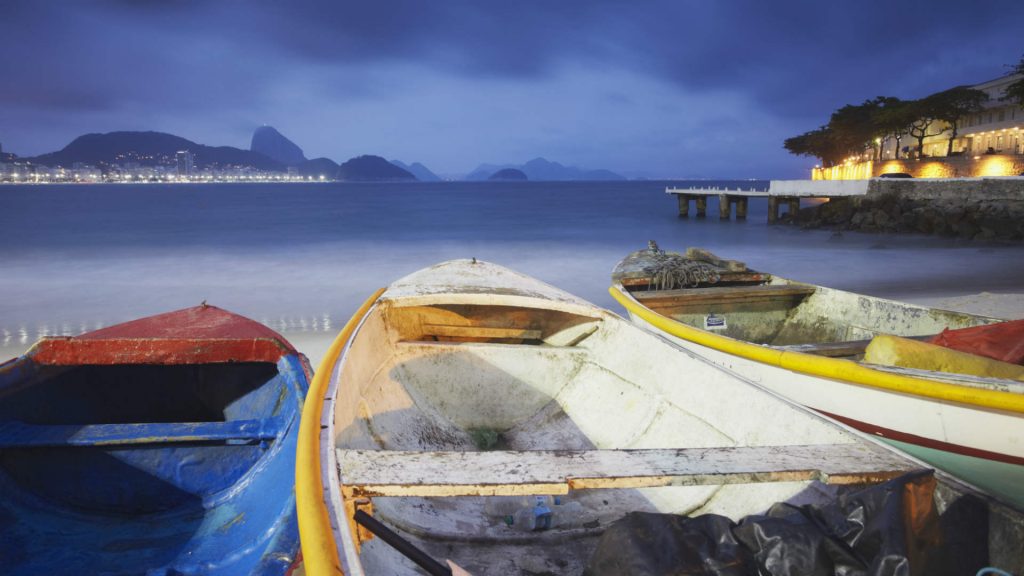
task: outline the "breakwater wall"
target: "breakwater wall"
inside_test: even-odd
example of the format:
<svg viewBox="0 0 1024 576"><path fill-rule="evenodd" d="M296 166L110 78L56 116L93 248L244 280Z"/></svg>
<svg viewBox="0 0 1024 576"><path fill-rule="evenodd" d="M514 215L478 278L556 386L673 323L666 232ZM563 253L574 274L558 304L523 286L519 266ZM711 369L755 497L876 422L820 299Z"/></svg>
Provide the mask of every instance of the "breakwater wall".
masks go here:
<svg viewBox="0 0 1024 576"><path fill-rule="evenodd" d="M1024 154L1000 154L972 156L928 157L917 159L893 159L846 164L825 168L816 168L812 170L812 180L853 180L877 177L887 173L907 173L916 178L953 178L1014 176L1024 174Z"/></svg>
<svg viewBox="0 0 1024 576"><path fill-rule="evenodd" d="M1001 178L940 179L932 180L910 179L874 179L869 182L867 195L837 198L819 205L802 209L795 220L801 227L872 232L921 233L980 240L1024 240L1024 177Z"/></svg>

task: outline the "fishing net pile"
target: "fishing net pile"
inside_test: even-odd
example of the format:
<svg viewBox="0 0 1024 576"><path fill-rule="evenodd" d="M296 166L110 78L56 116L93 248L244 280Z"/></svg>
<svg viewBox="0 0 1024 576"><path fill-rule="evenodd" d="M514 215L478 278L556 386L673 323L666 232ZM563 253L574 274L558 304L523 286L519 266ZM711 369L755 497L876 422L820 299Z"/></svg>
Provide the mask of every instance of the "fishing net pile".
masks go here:
<svg viewBox="0 0 1024 576"><path fill-rule="evenodd" d="M643 268L643 272L649 280L648 289L655 290L667 290L679 288L690 288L702 285L716 284L721 280L723 272L743 272L748 270L745 264L741 261L722 259L705 249L692 247L687 249L686 254L668 253L660 249L654 240L648 242L648 250L634 253L647 263Z"/></svg>
<svg viewBox="0 0 1024 576"><path fill-rule="evenodd" d="M716 284L721 278L720 271L717 267L705 262L689 258L683 255L660 252L652 255L652 263L643 269L649 279L649 289L658 290L666 290L680 288L695 287L702 284Z"/></svg>

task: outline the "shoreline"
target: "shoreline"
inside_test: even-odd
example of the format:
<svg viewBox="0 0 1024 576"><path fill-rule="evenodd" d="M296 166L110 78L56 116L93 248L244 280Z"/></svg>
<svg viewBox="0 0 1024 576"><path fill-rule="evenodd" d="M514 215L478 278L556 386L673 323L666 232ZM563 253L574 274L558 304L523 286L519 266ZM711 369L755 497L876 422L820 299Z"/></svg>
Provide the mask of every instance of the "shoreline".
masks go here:
<svg viewBox="0 0 1024 576"><path fill-rule="evenodd" d="M952 292L939 296L929 296L917 298L906 298L907 302L919 305L1010 320L1024 319L1024 293L1012 292L986 292L966 294ZM285 338L301 353L309 359L311 367L315 371L326 352L336 337L338 332L304 330L292 331L278 331ZM0 345L0 364L23 354L33 345ZM624 315L622 311L611 309L617 314Z"/></svg>

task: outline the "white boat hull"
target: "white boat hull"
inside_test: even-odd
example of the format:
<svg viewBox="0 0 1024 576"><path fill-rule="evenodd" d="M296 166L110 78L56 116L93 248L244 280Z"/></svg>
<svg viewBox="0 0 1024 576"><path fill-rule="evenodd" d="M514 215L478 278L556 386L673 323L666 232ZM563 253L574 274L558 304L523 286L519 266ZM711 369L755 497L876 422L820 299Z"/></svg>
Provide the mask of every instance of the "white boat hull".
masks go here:
<svg viewBox="0 0 1024 576"><path fill-rule="evenodd" d="M755 383L803 405L840 420L860 430L877 436L898 447L915 446L914 455L971 483L1019 505L1024 505L1024 421L1019 414L946 402L804 374L727 353L667 334L631 313L634 323L745 377Z"/></svg>

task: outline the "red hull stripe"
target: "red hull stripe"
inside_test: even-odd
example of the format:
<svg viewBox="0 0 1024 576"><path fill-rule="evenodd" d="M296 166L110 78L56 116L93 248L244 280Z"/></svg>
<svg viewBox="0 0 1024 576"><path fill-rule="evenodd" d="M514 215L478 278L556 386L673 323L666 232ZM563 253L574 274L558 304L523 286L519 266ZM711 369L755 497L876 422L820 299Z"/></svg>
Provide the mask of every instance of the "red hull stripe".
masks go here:
<svg viewBox="0 0 1024 576"><path fill-rule="evenodd" d="M57 338L40 341L31 352L32 360L38 364L59 366L141 364L165 365L240 362L267 362L276 363L281 357L293 352L276 339L263 338L253 339L190 339L169 338L165 339L111 338L93 340L77 338Z"/></svg>
<svg viewBox="0 0 1024 576"><path fill-rule="evenodd" d="M77 365L152 364L161 365L240 362L277 362L281 357L297 353L286 340L270 328L252 320L213 306L204 305L157 315L123 323L70 338L64 337L43 339L28 353L37 364L70 366Z"/></svg>
<svg viewBox="0 0 1024 576"><path fill-rule="evenodd" d="M889 439L919 446L982 459L1024 466L1024 458L955 444L894 430L863 422L820 410L816 411L863 432Z"/></svg>

